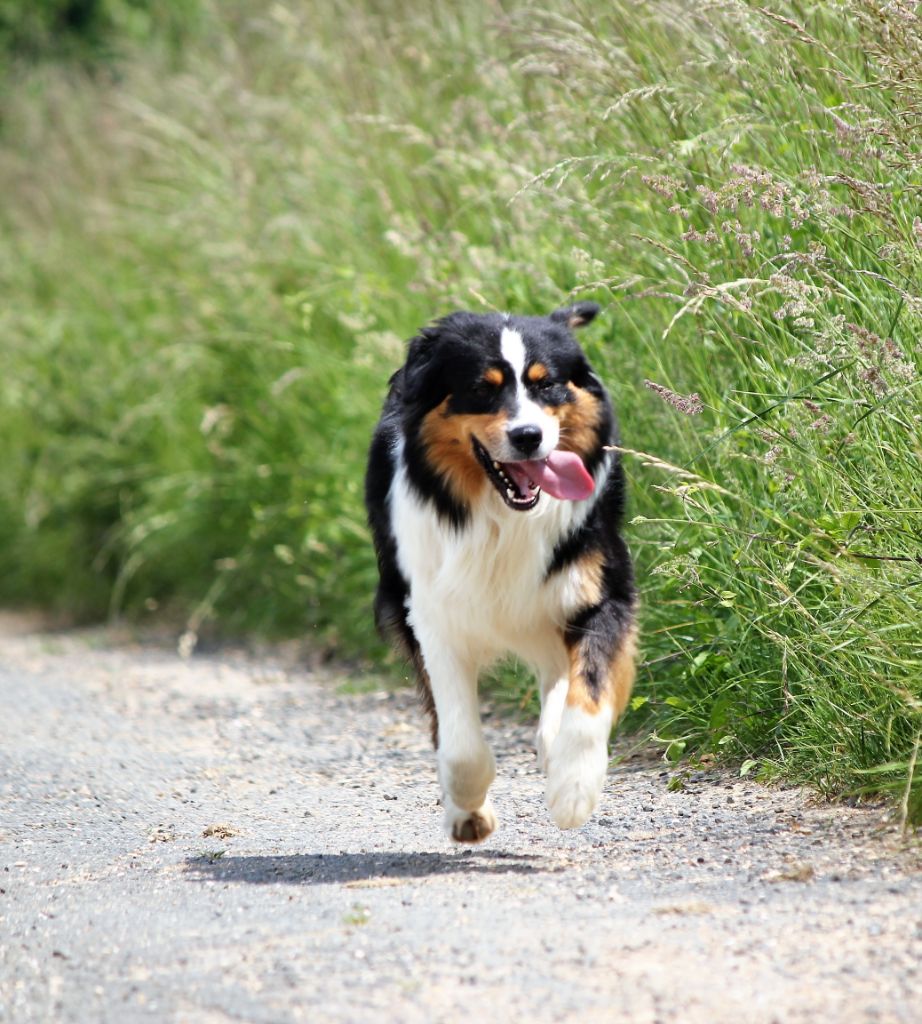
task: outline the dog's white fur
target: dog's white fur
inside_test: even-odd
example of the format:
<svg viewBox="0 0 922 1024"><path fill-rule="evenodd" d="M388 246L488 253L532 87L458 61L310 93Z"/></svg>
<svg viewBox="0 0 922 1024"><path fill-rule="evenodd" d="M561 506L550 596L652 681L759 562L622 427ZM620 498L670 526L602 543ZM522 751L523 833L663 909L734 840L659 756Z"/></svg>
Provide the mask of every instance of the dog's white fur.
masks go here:
<svg viewBox="0 0 922 1024"><path fill-rule="evenodd" d="M494 758L483 736L477 694L478 677L482 670L510 651L535 668L541 686L542 710L537 732L538 758L547 775L546 799L554 821L562 828L578 827L589 818L601 794L607 767L607 742L612 723L610 711L592 715L566 704L570 662L562 637L567 620L582 606L582 582L576 566L544 579L557 542L582 522L601 490L611 462L607 458L596 472L596 495L585 501L558 500L542 493L534 510L511 515L494 488L486 488L461 531L437 517L431 505L420 499L408 484L400 446L391 453L397 467L389 498L401 573L413 582L407 615L423 654L438 717L438 769L449 836L475 817L481 838L496 828L496 817L487 793L495 774Z"/></svg>

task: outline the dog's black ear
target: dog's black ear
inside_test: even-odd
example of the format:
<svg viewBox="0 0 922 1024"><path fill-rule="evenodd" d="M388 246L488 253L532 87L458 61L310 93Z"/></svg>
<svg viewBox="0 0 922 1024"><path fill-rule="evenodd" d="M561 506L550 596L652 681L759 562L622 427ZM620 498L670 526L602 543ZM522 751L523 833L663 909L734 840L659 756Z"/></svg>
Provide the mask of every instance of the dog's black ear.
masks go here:
<svg viewBox="0 0 922 1024"><path fill-rule="evenodd" d="M415 336L410 342L406 360L403 370L403 391L405 399L413 401L423 388L425 379L431 360L433 347L431 340L423 335Z"/></svg>
<svg viewBox="0 0 922 1024"><path fill-rule="evenodd" d="M594 302L583 301L557 310L550 314L550 318L553 322L566 324L571 330L590 324L600 311L600 306Z"/></svg>
<svg viewBox="0 0 922 1024"><path fill-rule="evenodd" d="M410 341L406 360L402 373L402 388L403 400L406 407L425 405L432 401L432 391L437 388L438 365L434 358L439 344L438 324L424 329Z"/></svg>

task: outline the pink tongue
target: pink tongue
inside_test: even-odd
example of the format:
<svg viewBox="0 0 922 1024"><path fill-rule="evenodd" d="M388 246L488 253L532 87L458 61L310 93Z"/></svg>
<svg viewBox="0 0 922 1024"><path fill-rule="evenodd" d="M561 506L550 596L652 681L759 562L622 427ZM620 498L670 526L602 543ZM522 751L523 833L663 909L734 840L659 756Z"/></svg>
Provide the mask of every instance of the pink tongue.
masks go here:
<svg viewBox="0 0 922 1024"><path fill-rule="evenodd" d="M523 470L522 475L557 499L584 500L593 493L595 484L593 479L586 469L580 457L576 453L554 450L546 460L511 463L504 464L507 471L512 471L518 481L520 474L515 470Z"/></svg>

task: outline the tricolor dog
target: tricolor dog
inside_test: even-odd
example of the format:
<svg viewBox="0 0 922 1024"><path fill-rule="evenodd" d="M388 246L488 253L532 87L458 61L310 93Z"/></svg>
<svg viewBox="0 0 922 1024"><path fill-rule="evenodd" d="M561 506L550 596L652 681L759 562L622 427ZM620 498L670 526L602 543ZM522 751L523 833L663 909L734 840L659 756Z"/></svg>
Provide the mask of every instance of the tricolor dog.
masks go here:
<svg viewBox="0 0 922 1024"><path fill-rule="evenodd" d="M624 499L623 473L616 453L617 425L607 392L570 331L593 320L598 306L583 301L544 317L454 312L424 329L410 342L405 365L394 374L370 451L365 494L381 576L375 604L377 625L413 663L423 701L431 717L447 832L458 842L479 842L498 824L488 793L495 774L495 761L482 733L477 692L479 673L509 651L534 668L540 685L542 708L537 734L538 759L547 776L546 800L553 819L561 829L581 826L595 810L607 772L609 731L628 700L635 672L635 594L630 556L618 530Z"/></svg>

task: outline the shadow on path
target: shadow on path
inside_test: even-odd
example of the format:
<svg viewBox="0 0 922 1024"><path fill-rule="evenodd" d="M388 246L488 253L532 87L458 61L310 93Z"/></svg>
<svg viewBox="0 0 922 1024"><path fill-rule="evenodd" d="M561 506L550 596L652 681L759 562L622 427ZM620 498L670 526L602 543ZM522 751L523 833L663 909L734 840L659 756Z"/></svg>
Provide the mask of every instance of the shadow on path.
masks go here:
<svg viewBox="0 0 922 1024"><path fill-rule="evenodd" d="M450 874L487 874L491 875L548 873L564 870L560 863L541 856L500 852L463 850L456 853L385 853L381 852L271 856L241 856L213 859L206 856L188 859L185 864L186 877L196 881L245 882L255 884L281 883L307 885L334 884L392 879L409 879Z"/></svg>

